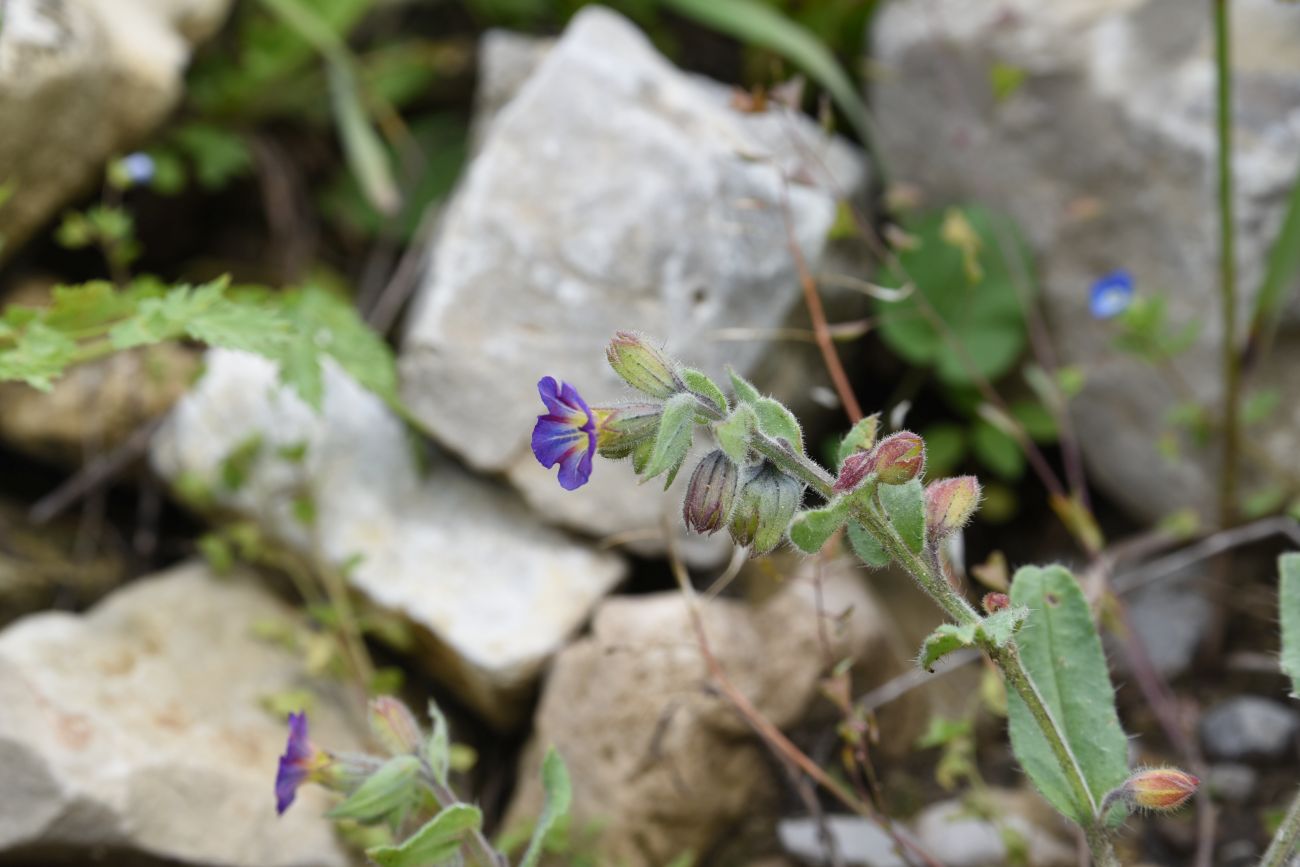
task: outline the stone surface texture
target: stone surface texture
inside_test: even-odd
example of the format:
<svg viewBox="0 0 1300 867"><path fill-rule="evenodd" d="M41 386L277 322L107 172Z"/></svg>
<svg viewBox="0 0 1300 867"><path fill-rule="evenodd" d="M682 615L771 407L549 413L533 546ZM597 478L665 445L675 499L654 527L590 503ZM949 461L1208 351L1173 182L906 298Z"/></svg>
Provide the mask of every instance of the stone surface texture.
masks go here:
<svg viewBox="0 0 1300 867"><path fill-rule="evenodd" d="M639 489L630 469L600 464L589 485L576 495L563 492L529 452L529 435L540 406L535 383L547 373L576 385L591 403L610 402L631 396L605 364L603 349L616 329L638 329L666 341L666 350L715 375L729 362L743 373L753 368L771 342L769 334L802 301L788 231L816 268L841 195L860 186L864 172L855 151L803 119L785 113L747 114L730 109L728 89L675 70L634 26L608 9L587 7L542 59L510 42L485 57L514 56L505 70L483 76L493 89L483 97L489 110L520 78L518 67L536 66L494 117L447 212L402 347L403 395L414 413L436 439L478 470L504 473L546 519L595 535L628 534L655 551L663 546L643 539L662 532L662 514L675 507L651 485ZM751 339L725 340L725 329L744 329Z"/></svg>
<svg viewBox="0 0 1300 867"><path fill-rule="evenodd" d="M11 251L68 201L93 184L108 157L139 144L167 115L181 96L183 73L194 45L214 32L225 17L232 0L9 0L4 5L4 24L0 31L0 117L4 117L4 134L0 136L0 183L10 184L15 195L0 210L0 233L5 239L4 250Z"/></svg>
<svg viewBox="0 0 1300 867"><path fill-rule="evenodd" d="M1095 482L1137 515L1149 520L1195 503L1213 507L1215 451L1183 442L1182 460L1167 460L1158 449L1169 408L1190 395L1216 408L1220 400L1216 155L1212 21L1207 8L1177 0L1008 0L996 3L924 0L886 5L874 30L877 60L884 69L872 94L889 159L898 180L917 184L931 206L975 199L1012 214L1039 253L1038 266L1055 348L1063 362L1083 365L1088 384L1072 405L1080 439ZM1242 313L1248 310L1300 162L1300 17L1289 6L1265 0L1233 3L1237 218ZM1088 316L1089 286L1100 276L1120 267L1132 272L1142 294L1165 294L1173 327L1202 322L1194 347L1174 360L1175 374L1133 359L1112 348L1113 327ZM1293 304L1273 352L1259 365L1253 383L1282 389L1281 409L1250 438L1278 466L1290 466L1300 443L1300 380L1289 374L1300 362L1300 308ZM1000 101L993 95L992 72L998 64L1025 72L1024 84Z"/></svg>
<svg viewBox="0 0 1300 867"><path fill-rule="evenodd" d="M1300 729L1300 716L1291 708L1278 702L1256 696L1245 695L1230 699L1207 711L1201 719L1200 728L1201 739L1206 751L1211 757L1237 761L1277 761L1294 753Z"/></svg>
<svg viewBox="0 0 1300 867"><path fill-rule="evenodd" d="M659 867L687 850L704 859L740 826L772 808L772 768L746 722L723 697L708 688L709 676L692 632L686 601L677 593L607 599L596 612L591 633L556 656L535 719L534 738L521 761L518 790L507 816L507 827L536 816L542 800L537 772L544 749L553 744L568 763L573 782L573 828L600 827L598 846L602 862L638 867ZM738 601L720 600L700 604L711 649L734 684L766 718L779 727L790 727L805 717L818 694L818 684L828 665L819 634L812 584L800 578L756 609ZM826 622L831 659L854 658L878 681L893 674L887 617L866 592L857 569L827 574L823 589L823 610L849 613L841 630Z"/></svg>
<svg viewBox="0 0 1300 867"><path fill-rule="evenodd" d="M263 530L316 560L337 567L356 559L347 575L353 586L378 606L405 616L425 642L427 667L493 722L505 726L515 723L544 663L585 620L594 603L623 578L626 564L615 554L596 552L541 524L507 489L471 476L437 455L423 471L414 439L387 406L332 364L327 366L324 406L319 414L279 383L273 364L250 354L217 350L208 353L205 374L191 393L183 398L155 437L151 454L154 466L171 482L198 482L214 494L218 505L258 521ZM243 485L234 490L221 485L227 457L254 441L259 447ZM294 513L304 498L312 504L315 523L306 526Z"/></svg>
<svg viewBox="0 0 1300 867"><path fill-rule="evenodd" d="M83 616L60 613L37 614L9 626L0 636L0 860L28 863L155 863L233 867L338 867L351 863L322 813L330 803L324 792L309 788L282 818L275 815L272 783L286 727L259 705L263 697L310 684L299 658L252 635L258 621L293 618L291 610L252 582L239 577L218 579L202 565L185 565L135 583ZM312 737L337 749L357 749L360 742L326 689L311 708Z"/></svg>
<svg viewBox="0 0 1300 867"><path fill-rule="evenodd" d="M1003 867L1010 862L1004 831L1014 832L1026 846L1027 863L1040 867L1069 867L1078 863L1070 829L1035 792L992 789L987 794L992 813L1000 819L997 824L973 813L960 800L946 801L927 807L915 820L916 833L924 847L941 863L950 867Z"/></svg>

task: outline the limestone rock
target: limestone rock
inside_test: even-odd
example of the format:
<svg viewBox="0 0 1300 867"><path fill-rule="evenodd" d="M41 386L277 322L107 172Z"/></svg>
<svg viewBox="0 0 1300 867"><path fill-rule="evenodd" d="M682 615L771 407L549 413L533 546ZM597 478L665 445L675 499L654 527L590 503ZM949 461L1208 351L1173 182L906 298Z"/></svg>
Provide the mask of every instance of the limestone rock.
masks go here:
<svg viewBox="0 0 1300 867"><path fill-rule="evenodd" d="M327 366L323 410L318 414L278 382L274 366L258 356L219 350L208 352L206 374L176 408L155 437L151 455L156 469L172 482L206 487L221 506L257 520L264 531L319 561L337 566L355 560L347 575L353 586L377 605L405 616L425 639L427 667L497 725L514 723L544 663L586 618L594 603L624 577L625 563L615 555L592 550L539 523L508 490L470 476L438 456L423 473L413 443L401 421L381 401L333 365ZM233 489L221 482L227 458L241 449L253 451L243 485ZM299 519L305 501L315 517L310 526Z"/></svg>
<svg viewBox="0 0 1300 867"><path fill-rule="evenodd" d="M915 819L916 832L922 844L939 862L952 867L1002 867L1008 863L1008 849L1004 833L1010 830L1024 843L1028 863L1040 867L1068 867L1077 863L1077 857L1064 822L1034 793L995 789L988 792L992 814L1000 820L996 823L972 814L959 800L945 801L927 808Z"/></svg>
<svg viewBox="0 0 1300 867"><path fill-rule="evenodd" d="M1206 406L1219 406L1221 323L1219 316L1212 20L1207 8L1174 0L1010 0L993 4L927 0L885 6L875 28L876 59L889 73L879 77L873 95L886 150L899 180L917 183L932 206L974 199L1013 215L1040 255L1038 265L1056 352L1063 362L1083 365L1088 385L1072 403L1079 437L1095 482L1134 513L1150 520L1187 505L1213 505L1214 452L1184 443L1184 459L1170 462L1158 450L1168 408L1186 399L1163 373L1112 348L1112 328L1088 316L1088 292L1093 280L1118 267L1134 273L1140 292L1165 294L1173 327L1202 322L1194 347L1174 361L1180 378ZM1238 251L1243 314L1249 307L1300 163L1300 17L1293 8L1266 0L1242 0L1233 4ZM1300 381L1290 374L1300 362L1295 306L1275 349L1253 376L1255 384L1281 388L1280 411L1251 434L1254 444L1285 468L1300 446ZM1024 84L1000 101L993 94L992 71L999 65L1024 71Z"/></svg>
<svg viewBox="0 0 1300 867"><path fill-rule="evenodd" d="M11 185L15 196L0 209L0 235L5 238L4 250L12 250L74 196L93 183L107 157L136 145L165 117L181 95L183 72L194 44L210 35L223 20L231 0L8 0L0 33L0 114L6 133L0 137L0 180Z"/></svg>
<svg viewBox="0 0 1300 867"><path fill-rule="evenodd" d="M638 487L632 472L601 465L588 488L566 495L528 450L539 378L550 373L579 387L589 402L608 402L628 392L604 363L603 349L615 329L639 329L667 341L666 349L717 376L726 363L749 372L771 345L764 330L780 324L801 299L786 226L816 269L840 196L860 186L863 171L855 152L803 119L784 114L749 115L730 108L726 89L676 71L633 26L611 11L595 6L584 9L489 126L479 151L448 208L426 280L404 338L401 361L404 399L433 436L477 469L504 473L547 519L597 535L658 533L671 499ZM723 331L735 327L759 338L725 341Z"/></svg>
<svg viewBox="0 0 1300 867"><path fill-rule="evenodd" d="M1300 716L1285 704L1255 696L1245 695L1230 699L1207 711L1201 719L1200 734L1207 753L1212 757L1233 760L1277 761L1294 753L1300 729Z"/></svg>
<svg viewBox="0 0 1300 867"><path fill-rule="evenodd" d="M876 824L856 815L830 815L825 818L825 827L833 839L840 863L857 867L906 867L907 862L895 852L895 843L888 833ZM826 865L835 863L828 851L822 836L822 828L814 818L782 820L778 827L779 836L786 850L811 864Z"/></svg>
<svg viewBox="0 0 1300 867"><path fill-rule="evenodd" d="M252 636L258 621L291 617L293 612L250 581L216 578L201 565L187 565L133 584L83 616L55 613L35 614L0 633L0 751L5 774L0 790L0 860L28 863L87 863L96 855L110 863L159 862L225 867L342 867L350 862L322 814L330 802L323 792L305 788L293 810L276 818L272 786L278 757L285 743L285 727L258 704L264 696L305 685L302 662L281 648ZM338 705L325 692L311 707L312 736L344 750L360 746Z"/></svg>
<svg viewBox="0 0 1300 867"><path fill-rule="evenodd" d="M521 762L520 787L507 814L506 827L535 818L542 799L536 774L544 748L554 744L569 766L574 794L572 828L601 827L597 844L604 863L621 863L631 867L657 867L688 850L703 860L740 823L770 808L773 788L769 764L751 729L723 697L706 688L710 680L691 628L686 603L677 592L610 599L597 608L591 633L556 656L536 715L534 739ZM813 591L805 576L756 610L734 600L700 603L711 649L737 688L775 725L788 728L802 719L817 696L819 680L829 664L820 641ZM841 632L829 620L830 659L854 657L877 679L891 675L887 620L864 588L855 569L826 575L822 601L825 612L851 611Z"/></svg>

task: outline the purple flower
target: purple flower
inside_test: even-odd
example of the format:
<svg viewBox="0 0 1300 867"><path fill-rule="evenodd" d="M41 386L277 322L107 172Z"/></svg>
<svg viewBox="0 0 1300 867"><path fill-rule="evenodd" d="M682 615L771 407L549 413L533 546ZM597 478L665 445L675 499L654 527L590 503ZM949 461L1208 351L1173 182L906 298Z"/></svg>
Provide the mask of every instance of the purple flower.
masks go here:
<svg viewBox="0 0 1300 867"><path fill-rule="evenodd" d="M573 490L585 484L590 477L597 438L596 416L573 387L548 376L541 379L538 384L539 394L549 413L539 416L532 435L532 449L539 462L547 468L560 464L558 479L564 489Z"/></svg>
<svg viewBox="0 0 1300 867"><path fill-rule="evenodd" d="M1090 310L1095 319L1109 319L1118 315L1128 308L1132 301L1134 293L1134 281L1130 272L1120 269L1107 274L1095 281L1090 290Z"/></svg>
<svg viewBox="0 0 1300 867"><path fill-rule="evenodd" d="M155 177L155 162L149 154L142 152L135 152L121 159L122 168L128 178L135 184L139 185L148 184Z"/></svg>
<svg viewBox="0 0 1300 867"><path fill-rule="evenodd" d="M293 802L298 788L305 782L319 780L330 759L328 754L316 748L309 739L308 724L305 712L289 714L289 734L284 754L280 757L275 786L277 814L283 814Z"/></svg>

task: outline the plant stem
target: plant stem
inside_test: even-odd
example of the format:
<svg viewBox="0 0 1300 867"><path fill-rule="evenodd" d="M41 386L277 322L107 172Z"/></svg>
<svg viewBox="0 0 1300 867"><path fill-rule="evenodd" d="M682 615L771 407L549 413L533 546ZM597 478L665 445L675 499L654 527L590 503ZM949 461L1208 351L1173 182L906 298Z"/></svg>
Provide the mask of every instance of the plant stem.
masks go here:
<svg viewBox="0 0 1300 867"><path fill-rule="evenodd" d="M473 850L476 860L486 867L509 867L505 857L494 849L480 829L475 828L468 839L467 845ZM445 783L441 782L427 761L422 758L421 780L433 795L441 809L461 802L454 792Z"/></svg>
<svg viewBox="0 0 1300 867"><path fill-rule="evenodd" d="M1279 827L1267 851L1259 863L1261 867L1283 867L1300 843L1300 793L1298 793L1292 803L1282 823Z"/></svg>
<svg viewBox="0 0 1300 867"><path fill-rule="evenodd" d="M1220 224L1220 283L1222 328L1223 432L1219 487L1219 516L1221 527L1231 526L1236 510L1237 465L1240 424L1240 396L1241 358L1237 348L1237 316L1235 240L1233 203L1230 38L1228 0L1210 0L1213 6L1216 49L1217 95L1218 197Z"/></svg>

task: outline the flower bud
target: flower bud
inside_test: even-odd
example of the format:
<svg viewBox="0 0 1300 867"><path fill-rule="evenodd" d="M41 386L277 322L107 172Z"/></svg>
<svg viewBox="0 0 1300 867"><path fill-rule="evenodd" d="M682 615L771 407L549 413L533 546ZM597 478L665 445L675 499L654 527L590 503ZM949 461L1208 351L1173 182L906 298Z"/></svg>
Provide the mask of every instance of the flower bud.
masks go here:
<svg viewBox="0 0 1300 867"><path fill-rule="evenodd" d="M1125 782L1121 790L1123 799L1132 805L1144 809L1160 811L1170 811L1180 808L1196 793L1200 782L1197 777L1175 768L1156 768L1137 771Z"/></svg>
<svg viewBox="0 0 1300 867"><path fill-rule="evenodd" d="M404 703L392 696L380 696L370 701L368 717L370 728L375 737L388 753L394 756L418 753L423 743L424 737L414 716Z"/></svg>
<svg viewBox="0 0 1300 867"><path fill-rule="evenodd" d="M834 491L838 493L844 493L855 489L860 486L868 474L872 471L874 464L873 453L860 451L847 456L841 466L839 475L834 484Z"/></svg>
<svg viewBox="0 0 1300 867"><path fill-rule="evenodd" d="M650 396L665 399L684 390L685 386L676 370L676 364L642 335L627 331L618 331L607 347L607 359L616 373L632 387Z"/></svg>
<svg viewBox="0 0 1300 867"><path fill-rule="evenodd" d="M803 485L780 471L768 461L747 470L746 480L740 485L729 525L730 534L735 544L751 547L753 554L764 554L775 548L783 539L787 528L802 498Z"/></svg>
<svg viewBox="0 0 1300 867"><path fill-rule="evenodd" d="M654 437L657 432L662 414L662 405L643 403L604 407L596 407L591 410L596 418L597 450L602 457L610 459L620 459L631 455L638 445Z"/></svg>
<svg viewBox="0 0 1300 867"><path fill-rule="evenodd" d="M735 498L739 472L735 464L720 450L715 450L704 457L694 471L690 480L683 505L683 517L687 527L695 533L711 535L722 528L730 514Z"/></svg>
<svg viewBox="0 0 1300 867"><path fill-rule="evenodd" d="M964 526L978 507L980 496L980 487L974 475L939 480L925 487L926 523L930 537L936 539L943 538Z"/></svg>
<svg viewBox="0 0 1300 867"><path fill-rule="evenodd" d="M903 484L922 474L925 462L925 446L920 436L909 431L900 431L881 440L872 451L872 468L876 473L881 483L892 485Z"/></svg>
<svg viewBox="0 0 1300 867"><path fill-rule="evenodd" d="M981 605L987 614L992 614L1009 608L1011 604L1009 596L1006 594L998 592L991 592L984 595L981 601Z"/></svg>

